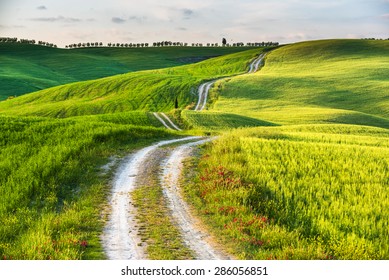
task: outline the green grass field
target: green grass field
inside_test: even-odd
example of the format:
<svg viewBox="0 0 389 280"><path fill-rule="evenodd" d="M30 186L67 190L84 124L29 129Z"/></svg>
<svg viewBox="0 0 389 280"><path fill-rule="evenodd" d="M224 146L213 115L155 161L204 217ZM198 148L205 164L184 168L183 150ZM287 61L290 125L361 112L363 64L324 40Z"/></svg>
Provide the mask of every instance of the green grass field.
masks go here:
<svg viewBox="0 0 389 280"><path fill-rule="evenodd" d="M68 84L40 91L13 99L0 102L0 114L22 115L56 117L64 117L132 111L140 110L145 111L168 111L174 109L176 97L181 108L195 101L197 97L197 87L202 81L211 80L215 78L243 73L247 70L248 63L261 50L255 49L210 59L194 64L170 68L129 73L95 80Z"/></svg>
<svg viewBox="0 0 389 280"><path fill-rule="evenodd" d="M214 111L236 114L280 124L331 123L360 124L389 128L389 81L387 73L389 72L389 41L341 40L325 41L305 42L282 47L271 52L267 57L265 66L259 73L231 78L215 89L219 91L213 94L220 97L213 107Z"/></svg>
<svg viewBox="0 0 389 280"><path fill-rule="evenodd" d="M103 224L102 211L106 202L106 197L109 192L110 176L102 174L100 166L107 162L107 158L113 154L120 156L161 138L172 137L166 130L143 126L128 124L131 115L126 114L126 124L117 117L107 116L103 120L87 118L78 118L62 120L39 118L0 117L0 198L0 255L2 259L99 259L104 258L99 239ZM133 114L134 122L139 122L138 115Z"/></svg>
<svg viewBox="0 0 389 280"><path fill-rule="evenodd" d="M241 129L223 136L205 149L199 162L197 182L187 184L188 194L197 207L200 214L236 255L244 259L388 259L389 255L387 210L389 205L389 130L351 125L301 125L278 127Z"/></svg>
<svg viewBox="0 0 389 280"><path fill-rule="evenodd" d="M131 72L177 66L200 61L208 58L237 52L248 49L247 47L237 48L225 48L221 47L215 48L172 47L144 48L104 48L58 49L35 45L0 43L0 101L10 96L19 96L23 94L55 86L78 81L83 81Z"/></svg>
<svg viewBox="0 0 389 280"><path fill-rule="evenodd" d="M388 204L389 170L389 75L389 43L385 41L337 40L295 43L272 51L268 55L264 66L260 72L225 79L217 82L211 93L211 110L204 112L183 111L183 116L188 126L214 132L224 132L224 136L205 149L202 158L192 168L198 167L197 183L187 182L187 194L198 210L199 214L234 254L243 259L389 259L388 234L388 223L385 218ZM264 128L249 128L226 132L227 128L260 126Z"/></svg>
<svg viewBox="0 0 389 280"><path fill-rule="evenodd" d="M130 73L52 87L0 103L0 257L19 259L94 259L103 257L98 237L102 227L105 196L109 188L109 175L100 175L100 167L111 155L121 155L161 138L170 138L180 134L167 132L150 112L165 111L182 127L190 130L183 133L203 133L221 135L219 139L203 147L202 157L189 163L188 173L198 172L196 176L186 178L185 194L205 224L238 259L389 259L388 227L389 141L389 41L328 40L292 44L273 49L267 54L265 65L258 73L245 74L249 61L265 50L254 49L209 59L195 64L179 66L181 54L173 53L174 49L130 49L107 49L53 50L73 57L81 63L89 55L94 64L102 66L101 56L113 58L125 56L124 52L134 52L127 62L141 65L139 69L133 68ZM223 77L211 90L208 110L201 112L188 111L196 101L197 88L201 82ZM212 56L211 49L206 55L196 48L187 48L181 61L201 56ZM153 218L152 206L143 205L149 211L141 217L157 228L163 217ZM159 59L159 67L176 66L168 68L149 70L149 61L139 62L146 57L152 57L152 51ZM59 60L45 58L46 48L40 48L36 58L68 66ZM150 191L149 203L159 203L161 193ZM141 200L150 190L143 188L134 194ZM20 80L25 80L26 71L21 71ZM176 97L180 108L173 111ZM15 51L14 60L24 57ZM19 77L14 69L10 77ZM173 256L162 250L160 255Z"/></svg>

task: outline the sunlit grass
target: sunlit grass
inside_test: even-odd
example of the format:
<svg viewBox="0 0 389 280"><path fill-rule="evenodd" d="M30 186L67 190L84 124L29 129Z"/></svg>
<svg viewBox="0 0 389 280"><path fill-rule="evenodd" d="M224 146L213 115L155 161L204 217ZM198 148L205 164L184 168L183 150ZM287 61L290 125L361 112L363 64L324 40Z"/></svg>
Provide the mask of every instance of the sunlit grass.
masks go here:
<svg viewBox="0 0 389 280"><path fill-rule="evenodd" d="M327 123L342 123L389 127L389 78L386 74L389 70L389 45L388 41L338 40L309 42L290 45L274 50L267 55L265 65L259 73L231 78L220 84L217 92L218 100L214 103L213 110L228 113L238 114L280 124Z"/></svg>
<svg viewBox="0 0 389 280"><path fill-rule="evenodd" d="M0 257L6 259L104 259L99 237L103 227L102 209L106 202L106 197L110 189L108 178L100 175L99 165L103 164L110 155L115 154L119 155L156 140L170 135L166 130L125 124L78 118L70 120L55 120L40 118L28 118L0 117Z"/></svg>
<svg viewBox="0 0 389 280"><path fill-rule="evenodd" d="M175 101L178 100L180 108L184 108L197 100L197 88L201 82L219 77L233 75L246 72L250 60L256 56L262 50L256 49L211 59L196 64L156 70L142 71L109 77L97 80L68 84L40 91L7 101L0 102L0 113L18 115L57 117L64 117L132 111L169 111L175 108Z"/></svg>
<svg viewBox="0 0 389 280"><path fill-rule="evenodd" d="M207 147L199 163L199 174L195 188L189 191L197 198L196 203L205 218L226 241L240 258L257 259L275 258L280 259L389 259L389 246L387 236L388 222L386 218L389 204L388 190L389 182L389 134L387 130L362 127L335 125L269 128L238 130L223 137Z"/></svg>
<svg viewBox="0 0 389 280"><path fill-rule="evenodd" d="M0 59L1 63L0 74L0 101L10 96L16 96L59 85L79 81L83 81L131 72L177 66L196 62L213 57L237 52L250 49L246 47L242 48L210 48L204 47L200 48L184 47L133 48L109 48L105 47L73 49L59 49L33 45L5 43L0 43Z"/></svg>

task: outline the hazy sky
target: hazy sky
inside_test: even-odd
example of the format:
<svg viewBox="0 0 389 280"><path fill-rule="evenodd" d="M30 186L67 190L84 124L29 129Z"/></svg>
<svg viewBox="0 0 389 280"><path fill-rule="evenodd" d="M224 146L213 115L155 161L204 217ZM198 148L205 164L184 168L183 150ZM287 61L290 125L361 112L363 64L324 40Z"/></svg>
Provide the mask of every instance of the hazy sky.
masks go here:
<svg viewBox="0 0 389 280"><path fill-rule="evenodd" d="M192 0L50 0L0 0L0 37L14 37L47 41L63 46L71 43L100 41L104 43L114 42L127 43L164 41L203 42L220 42L223 36L230 42L240 42L277 41L282 43L325 38L357 38L366 37L389 38L389 0Z"/></svg>

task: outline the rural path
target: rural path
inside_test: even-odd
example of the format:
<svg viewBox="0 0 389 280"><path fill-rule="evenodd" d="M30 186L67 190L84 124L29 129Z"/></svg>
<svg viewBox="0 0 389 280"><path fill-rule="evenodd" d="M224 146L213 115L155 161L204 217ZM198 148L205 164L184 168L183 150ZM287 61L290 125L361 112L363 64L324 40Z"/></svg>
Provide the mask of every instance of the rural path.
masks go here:
<svg viewBox="0 0 389 280"><path fill-rule="evenodd" d="M164 193L168 200L168 204L172 214L172 216L181 232L181 234L186 244L194 253L196 259L205 260L210 260L229 259L231 258L220 250L215 248L214 244L211 240L211 237L208 233L201 229L200 222L192 215L188 205L181 195L180 186L180 180L183 169L183 161L190 156L193 150L193 147L200 145L212 140L213 139L207 138L202 140L181 145L173 150L162 167L161 182Z"/></svg>
<svg viewBox="0 0 389 280"><path fill-rule="evenodd" d="M153 115L161 122L164 127L170 130L174 130L181 131L183 130L178 127L178 126L174 124L170 118L164 113L160 113L154 112Z"/></svg>
<svg viewBox="0 0 389 280"><path fill-rule="evenodd" d="M254 59L252 63L250 65L248 72L248 74L254 73L258 71L260 66L264 65L263 64L264 59L266 55L266 53L262 53L258 58Z"/></svg>
<svg viewBox="0 0 389 280"><path fill-rule="evenodd" d="M103 245L106 254L109 259L119 260L122 259L143 259L146 257L143 247L138 245L141 244L137 229L137 225L135 220L136 214L136 210L130 200L130 193L136 189L138 177L141 176L140 168L149 160L148 156L155 150L162 146L176 143L182 141L195 140L199 137L188 137L184 138L164 141L162 141L142 149L126 158L118 169L114 179L110 203L112 209L102 237Z"/></svg>
<svg viewBox="0 0 389 280"><path fill-rule="evenodd" d="M180 190L180 178L185 158L189 157L195 147L212 139L201 137L191 136L183 138L162 141L142 149L126 158L117 171L114 180L110 201L111 211L102 236L103 248L108 258L114 260L133 260L146 259L147 255L139 234L139 228L136 221L136 208L131 201L130 194L142 181L146 180L147 173L144 169L152 165L159 165L158 170L161 170L160 183L170 209L172 218L179 229L185 243L193 252L196 259L229 259L231 258L216 247L210 236L202 230L199 221L192 215L188 205L182 197ZM210 88L218 79L201 84L198 90L199 98L195 110L200 111L205 108ZM167 129L181 131L165 113L152 113ZM262 54L250 63L248 74L257 72L266 54ZM176 146L170 154L158 152L163 146L176 144L180 142L186 143Z"/></svg>
<svg viewBox="0 0 389 280"><path fill-rule="evenodd" d="M206 105L209 93L210 88L212 87L214 83L220 80L226 78L224 77L222 78L206 82L201 84L198 89L198 101L194 110L196 111L200 111L204 110ZM263 65L264 59L266 55L266 53L262 53L250 63L248 72L245 74L249 74L254 73L258 71L261 65Z"/></svg>
<svg viewBox="0 0 389 280"><path fill-rule="evenodd" d="M147 255L145 251L145 247L140 238L138 226L136 222L136 212L137 210L131 202L130 195L132 191L136 189L139 181L144 180L144 176L147 176L142 167L152 164L160 164L159 169L162 173L160 180L164 193L168 200L173 220L180 230L183 238L188 247L193 251L196 259L225 259L229 258L219 251L213 248L207 240L209 236L194 225L199 223L193 217L190 213L189 208L179 192L179 181L182 169L183 161L190 153L193 148L211 140L195 136L191 136L184 138L162 141L142 149L125 159L118 170L114 180L110 203L112 207L102 238L104 250L108 258L114 260L133 260L146 259ZM191 142L175 147L171 154L165 154L166 158L160 158L161 154L156 151L164 146L189 141Z"/></svg>

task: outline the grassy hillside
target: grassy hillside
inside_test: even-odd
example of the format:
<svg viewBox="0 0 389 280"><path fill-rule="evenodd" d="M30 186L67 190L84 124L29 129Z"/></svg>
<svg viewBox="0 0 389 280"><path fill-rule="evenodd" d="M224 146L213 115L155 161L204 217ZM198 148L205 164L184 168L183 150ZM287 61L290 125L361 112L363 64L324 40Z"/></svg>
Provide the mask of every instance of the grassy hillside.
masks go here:
<svg viewBox="0 0 389 280"><path fill-rule="evenodd" d="M101 232L102 203L109 186L106 176L98 168L112 154L122 154L161 138L177 137L163 128L149 112L172 110L177 97L180 109L170 113L183 127L223 134L219 139L206 145L199 160L189 163L188 173L198 172L195 179L188 175L185 190L188 200L196 207L198 214L228 249L241 259L389 259L388 227L389 139L389 41L329 40L300 43L281 47L270 52L261 71L254 74L246 74L248 62L264 50L255 49L211 59L194 64L163 69L142 71L58 86L0 102L0 257L24 259L60 259L103 258L97 235ZM217 82L210 94L210 110L199 112L184 110L197 100L197 88L200 82L233 75ZM88 50L54 50L84 56ZM115 49L93 49L100 52L122 51Z"/></svg>
<svg viewBox="0 0 389 280"><path fill-rule="evenodd" d="M252 75L246 75L232 78L217 87L219 97L212 110L228 113L238 114L280 124L327 123L340 123L369 125L389 128L389 74L389 41L348 40L330 40L326 41L305 42L282 47L273 51L267 56L265 66L260 72Z"/></svg>
<svg viewBox="0 0 389 280"><path fill-rule="evenodd" d="M144 145L173 135L162 129L129 125L131 116L126 114L127 122L119 121L119 117L108 116L102 121L89 118L78 118L62 120L40 118L0 117L0 258L5 259L83 259L104 258L99 240L99 236L103 225L102 212L110 186L109 177L98 167L107 162L108 157L113 154L120 156ZM138 115L134 117L136 123Z"/></svg>
<svg viewBox="0 0 389 280"><path fill-rule="evenodd" d="M302 125L271 128L254 128L236 131L220 138L205 149L199 162L197 184L188 182L187 192L206 222L232 251L243 259L389 259L389 246L387 238L388 222L387 218L389 202L389 130L351 125Z"/></svg>
<svg viewBox="0 0 389 280"><path fill-rule="evenodd" d="M257 119L243 116L239 115L217 112L197 112L188 110L182 111L182 117L184 121L188 127L207 131L211 131L218 132L222 130L230 129L247 127L270 126L275 126L275 124Z"/></svg>
<svg viewBox="0 0 389 280"><path fill-rule="evenodd" d="M219 81L211 92L212 110L205 112L183 112L184 121L198 128L225 132L222 137L204 149L203 156L191 169L197 167L198 175L195 184L191 178L187 183L187 195L208 225L239 258L246 259L389 259L388 230L387 211L389 204L388 188L389 160L389 42L357 40L330 40L299 43L279 48L268 54L265 65L260 72L230 78ZM226 128L251 126L259 125L263 128L248 128L227 132Z"/></svg>
<svg viewBox="0 0 389 280"><path fill-rule="evenodd" d="M107 48L57 49L35 45L0 43L0 101L10 96L18 96L27 93L63 84L79 81L85 81L129 72L177 66L200 61L211 57L238 52L249 48L204 48L181 47L141 48Z"/></svg>
<svg viewBox="0 0 389 280"><path fill-rule="evenodd" d="M26 115L60 117L121 112L137 110L150 111L168 111L174 108L175 99L177 98L180 108L186 107L197 99L197 87L202 81L209 80L219 77L243 73L247 70L248 62L262 50L255 49L214 58L194 64L170 68L137 72L114 76L97 80L69 84L44 90L6 101L0 102L0 113L16 115Z"/></svg>

